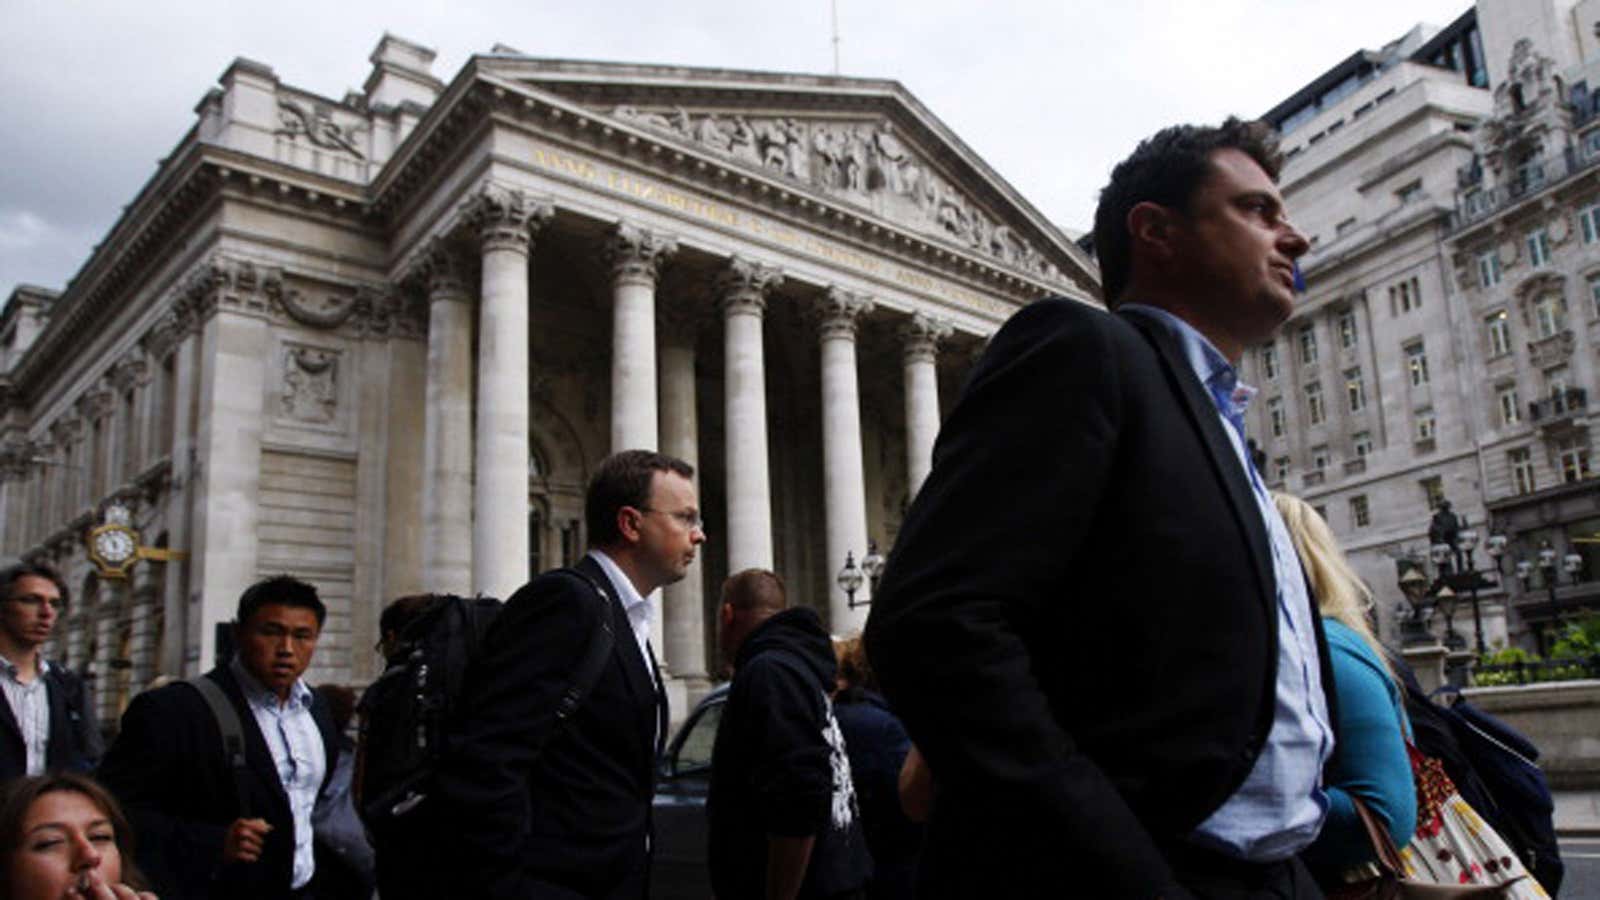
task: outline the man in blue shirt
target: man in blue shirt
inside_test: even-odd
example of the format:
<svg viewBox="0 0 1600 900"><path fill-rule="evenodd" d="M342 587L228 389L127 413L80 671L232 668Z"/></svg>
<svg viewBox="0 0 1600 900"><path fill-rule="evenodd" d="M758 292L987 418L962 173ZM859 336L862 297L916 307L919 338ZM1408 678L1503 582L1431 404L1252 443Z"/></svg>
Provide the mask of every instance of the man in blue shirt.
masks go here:
<svg viewBox="0 0 1600 900"><path fill-rule="evenodd" d="M1045 299L1019 312L997 333L940 433L932 472L907 516L875 600L865 639L887 694L932 770L937 789L919 889L927 896L1321 897L1295 856L1315 837L1327 810L1319 775L1333 745L1321 627L1286 532L1247 454L1241 414L1253 391L1235 376L1244 349L1269 339L1293 308L1296 260L1309 245L1289 222L1275 180L1281 159L1268 126L1231 119L1218 128L1183 126L1158 132L1116 168L1101 198L1094 235L1109 312L1070 299Z"/></svg>
<svg viewBox="0 0 1600 900"><path fill-rule="evenodd" d="M298 900L315 896L312 811L334 768L337 741L328 707L304 682L327 611L313 586L286 575L260 581L241 594L234 630L237 651L232 660L203 676L220 688L237 715L244 745L243 768L234 768L212 709L194 684L180 682L136 696L123 716L120 733L102 763L98 777L120 798L139 836L138 862L162 898L248 898Z"/></svg>

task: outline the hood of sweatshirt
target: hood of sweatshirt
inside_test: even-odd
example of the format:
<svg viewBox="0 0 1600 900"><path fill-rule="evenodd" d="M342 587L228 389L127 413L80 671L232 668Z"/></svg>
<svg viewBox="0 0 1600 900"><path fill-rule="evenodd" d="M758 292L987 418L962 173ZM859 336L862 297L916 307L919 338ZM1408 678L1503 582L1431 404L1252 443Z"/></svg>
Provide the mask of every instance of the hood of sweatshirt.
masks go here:
<svg viewBox="0 0 1600 900"><path fill-rule="evenodd" d="M761 653L776 649L786 650L803 661L827 689L831 692L837 666L830 636L814 610L808 607L794 607L775 614L750 633L737 653L736 668L741 667L749 660Z"/></svg>

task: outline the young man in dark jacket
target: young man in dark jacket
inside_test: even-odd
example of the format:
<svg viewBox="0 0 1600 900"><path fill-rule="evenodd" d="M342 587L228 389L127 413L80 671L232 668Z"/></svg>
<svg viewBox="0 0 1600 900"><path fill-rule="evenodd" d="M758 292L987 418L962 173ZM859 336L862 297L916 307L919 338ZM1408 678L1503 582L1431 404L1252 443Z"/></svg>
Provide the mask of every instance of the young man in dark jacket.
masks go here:
<svg viewBox="0 0 1600 900"><path fill-rule="evenodd" d="M736 671L713 749L709 797L709 866L714 894L721 900L860 897L871 870L857 808L845 745L830 704L836 666L830 639L813 609L788 609L782 581L771 571L752 569L732 575L724 585L720 619L720 645Z"/></svg>
<svg viewBox="0 0 1600 900"><path fill-rule="evenodd" d="M0 783L25 775L62 770L87 773L96 766L103 749L90 698L81 679L64 666L46 661L41 647L50 640L68 601L68 588L58 572L43 563L19 563L0 570Z"/></svg>

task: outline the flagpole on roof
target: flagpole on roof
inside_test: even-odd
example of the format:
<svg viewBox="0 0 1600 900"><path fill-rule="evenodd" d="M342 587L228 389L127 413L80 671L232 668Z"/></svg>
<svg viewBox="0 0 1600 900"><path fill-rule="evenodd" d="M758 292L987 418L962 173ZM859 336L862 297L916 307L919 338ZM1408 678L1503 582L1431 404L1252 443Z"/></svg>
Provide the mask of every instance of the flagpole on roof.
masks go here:
<svg viewBox="0 0 1600 900"><path fill-rule="evenodd" d="M832 26L833 70L835 76L840 75L840 65L839 46L840 42L838 22L838 0L831 0Z"/></svg>

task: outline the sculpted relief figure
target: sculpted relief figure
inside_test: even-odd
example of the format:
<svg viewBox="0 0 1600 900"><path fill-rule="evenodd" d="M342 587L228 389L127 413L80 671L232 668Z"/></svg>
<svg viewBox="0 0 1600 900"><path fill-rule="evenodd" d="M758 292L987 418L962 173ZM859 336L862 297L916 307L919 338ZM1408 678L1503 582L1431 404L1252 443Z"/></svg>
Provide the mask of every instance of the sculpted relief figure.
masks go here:
<svg viewBox="0 0 1600 900"><path fill-rule="evenodd" d="M998 223L977 208L964 194L918 160L888 121L878 123L806 123L791 117L755 118L692 113L680 106L667 113L624 105L613 108L615 117L708 148L715 152L810 184L859 204L883 197L898 200L879 210L912 221L1000 261L1052 279L1058 276L1058 271L1010 227Z"/></svg>

